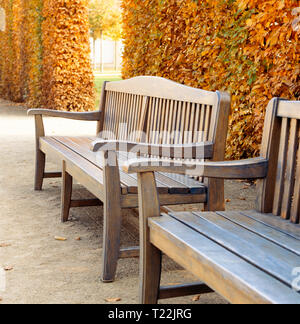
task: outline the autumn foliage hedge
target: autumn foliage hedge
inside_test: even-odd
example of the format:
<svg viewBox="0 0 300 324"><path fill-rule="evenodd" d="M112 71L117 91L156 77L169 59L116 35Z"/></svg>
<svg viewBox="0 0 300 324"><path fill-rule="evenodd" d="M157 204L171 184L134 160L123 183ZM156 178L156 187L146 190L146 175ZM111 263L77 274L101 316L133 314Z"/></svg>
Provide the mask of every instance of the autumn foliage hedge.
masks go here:
<svg viewBox="0 0 300 324"><path fill-rule="evenodd" d="M299 99L300 92L299 41L299 29L295 28L296 9L299 5L298 0L167 0L146 0L142 1L130 0L123 0L124 22L124 48L123 77L127 78L139 75L154 75L168 78L190 86L213 90L225 90L232 94L232 111L227 154L227 158L245 158L259 154L265 110L268 101L275 96L291 99Z"/></svg>
<svg viewBox="0 0 300 324"><path fill-rule="evenodd" d="M33 107L41 106L52 109L81 111L94 109L94 85L90 59L87 0L0 0L0 6L6 10L6 27L5 32L0 32L0 96L18 102L26 102L28 106Z"/></svg>

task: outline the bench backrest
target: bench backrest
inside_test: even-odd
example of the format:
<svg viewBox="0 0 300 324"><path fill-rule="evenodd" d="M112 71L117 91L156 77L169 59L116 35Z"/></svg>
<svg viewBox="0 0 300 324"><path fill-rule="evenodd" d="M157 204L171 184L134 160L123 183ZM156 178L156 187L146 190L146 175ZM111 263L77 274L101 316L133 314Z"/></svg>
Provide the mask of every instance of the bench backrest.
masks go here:
<svg viewBox="0 0 300 324"><path fill-rule="evenodd" d="M300 215L300 101L288 101L276 98L269 103L269 105L267 109L261 154L264 157L269 159L269 167L267 179L260 180L258 186L259 190L258 195L258 211L265 213L272 213L273 215L280 216L284 219L289 219L293 223L299 223Z"/></svg>
<svg viewBox="0 0 300 324"><path fill-rule="evenodd" d="M163 78L155 77L138 77L127 80L112 82L108 82L104 84L101 102L102 118L99 124L98 131L103 132L106 139L112 139L127 140L157 144L179 144L196 143L207 141L215 143L215 153L211 158L215 160L223 160L225 152L225 146L230 108L230 97L227 93L206 91L185 86ZM145 135L141 136L142 131Z"/></svg>

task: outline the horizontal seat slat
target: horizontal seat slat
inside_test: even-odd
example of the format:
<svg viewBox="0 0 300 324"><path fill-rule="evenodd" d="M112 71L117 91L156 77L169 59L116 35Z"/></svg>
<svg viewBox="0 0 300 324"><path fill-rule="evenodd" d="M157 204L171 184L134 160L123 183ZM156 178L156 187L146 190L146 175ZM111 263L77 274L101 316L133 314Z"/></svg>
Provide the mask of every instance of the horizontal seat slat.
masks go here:
<svg viewBox="0 0 300 324"><path fill-rule="evenodd" d="M201 213L193 213L183 212L181 213L169 213L172 217L192 228L199 233L207 237L252 264L288 285L292 287L292 281L295 279L292 275L293 269L300 265L300 257L293 253L259 236L224 218L213 212Z"/></svg>
<svg viewBox="0 0 300 324"><path fill-rule="evenodd" d="M205 185L188 178L188 177L180 175L173 178L169 174L157 173L156 176L159 194L204 194L207 190ZM101 156L99 152L95 153L91 151L91 145L93 141L95 141L96 137L56 137L55 135L54 139L63 145L64 145L96 166L101 168ZM128 155L124 152L119 152L119 157L120 179L122 184L126 187L129 194L137 194L137 174L127 174L122 169L122 161L126 161L128 159Z"/></svg>
<svg viewBox="0 0 300 324"><path fill-rule="evenodd" d="M90 150L90 146L91 142L89 138L75 137L54 137L55 139L75 152L97 167L101 169L101 161L100 154L94 153ZM127 187L127 193L137 193L137 183L129 176L125 172L120 172L120 180L124 187Z"/></svg>
<svg viewBox="0 0 300 324"><path fill-rule="evenodd" d="M195 194L201 194L205 192L206 191L206 187L202 184L198 182L194 181L189 182L193 184L192 186L188 186L189 181L188 177L180 175L179 177L172 177L171 178L172 174L169 174L157 172L156 174L155 172L156 180L159 188L160 183L161 184L167 187L170 194L182 194L186 193L186 194L190 193ZM125 162L128 158L127 154L123 152L120 152L121 159Z"/></svg>
<svg viewBox="0 0 300 324"><path fill-rule="evenodd" d="M190 271L215 291L232 303L264 303L287 304L300 304L300 295L284 284L267 273L256 267L198 232L172 217L168 215L164 215L161 217L149 219L150 233L150 241L174 260Z"/></svg>
<svg viewBox="0 0 300 324"><path fill-rule="evenodd" d="M254 219L279 231L280 231L297 239L300 240L300 225L298 224L293 224L280 218L281 217L276 217L275 218L273 214L263 214L253 210L249 211L242 211L241 213L246 216Z"/></svg>
<svg viewBox="0 0 300 324"><path fill-rule="evenodd" d="M232 211L228 212L217 212L218 215L224 217L230 221L235 223L269 240L293 252L300 256L300 241L283 232L271 227L264 224L252 218L248 217L237 211Z"/></svg>

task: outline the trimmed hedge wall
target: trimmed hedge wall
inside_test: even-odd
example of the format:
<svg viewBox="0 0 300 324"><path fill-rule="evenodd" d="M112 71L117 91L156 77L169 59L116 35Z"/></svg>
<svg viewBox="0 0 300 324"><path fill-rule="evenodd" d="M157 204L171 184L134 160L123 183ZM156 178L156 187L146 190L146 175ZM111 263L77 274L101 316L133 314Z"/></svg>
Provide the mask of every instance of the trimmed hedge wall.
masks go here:
<svg viewBox="0 0 300 324"><path fill-rule="evenodd" d="M4 98L18 102L24 102L31 107L37 107L41 106L52 109L82 111L93 110L95 97L94 90L94 83L90 60L87 0L0 0L0 6L4 8L6 13L6 27L5 32L0 32L0 43L1 47L0 58L0 95Z"/></svg>
<svg viewBox="0 0 300 324"><path fill-rule="evenodd" d="M123 0L124 22L124 41L125 45L123 69L123 77L127 78L139 75L152 75L161 76L188 85L209 90L223 90L231 93L233 102L227 153L227 158L246 158L259 154L266 104L272 97L277 96L298 100L300 94L299 63L299 29L295 28L295 18L293 9L299 6L298 0L193 0L146 0L142 1L130 0Z"/></svg>

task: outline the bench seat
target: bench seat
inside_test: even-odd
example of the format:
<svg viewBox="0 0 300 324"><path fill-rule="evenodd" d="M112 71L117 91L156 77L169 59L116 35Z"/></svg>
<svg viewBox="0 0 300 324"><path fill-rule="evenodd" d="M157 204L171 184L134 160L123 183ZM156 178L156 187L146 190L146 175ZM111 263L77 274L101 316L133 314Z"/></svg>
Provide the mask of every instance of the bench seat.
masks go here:
<svg viewBox="0 0 300 324"><path fill-rule="evenodd" d="M52 137L44 137L40 139L40 149L45 153L50 151L60 157L59 164L61 164L61 160L67 161L68 167L70 169L72 165L78 169L92 179L93 183L89 188L97 197L104 190L99 190L103 185L103 173L101 163L101 153L93 152L91 150L92 143L98 138L94 137L62 137L54 136ZM156 173L156 177L159 194L184 195L190 194L198 196L196 202L205 202L206 200L207 187L202 183L183 175L178 175L162 173ZM130 194L137 194L137 174L127 174L122 169L122 165L128 158L127 154L123 152L119 152L118 156L119 162L121 186L121 194L125 195ZM75 171L69 170L71 176ZM199 195L203 197L199 200Z"/></svg>
<svg viewBox="0 0 300 324"><path fill-rule="evenodd" d="M300 294L292 289L292 283L298 276L293 271L300 266L300 226L291 224L287 221L254 211L246 211L240 212L232 211L230 212L182 212L165 214L157 218L149 218L150 236L150 242L200 279L230 302L235 303L251 303L300 304Z"/></svg>

